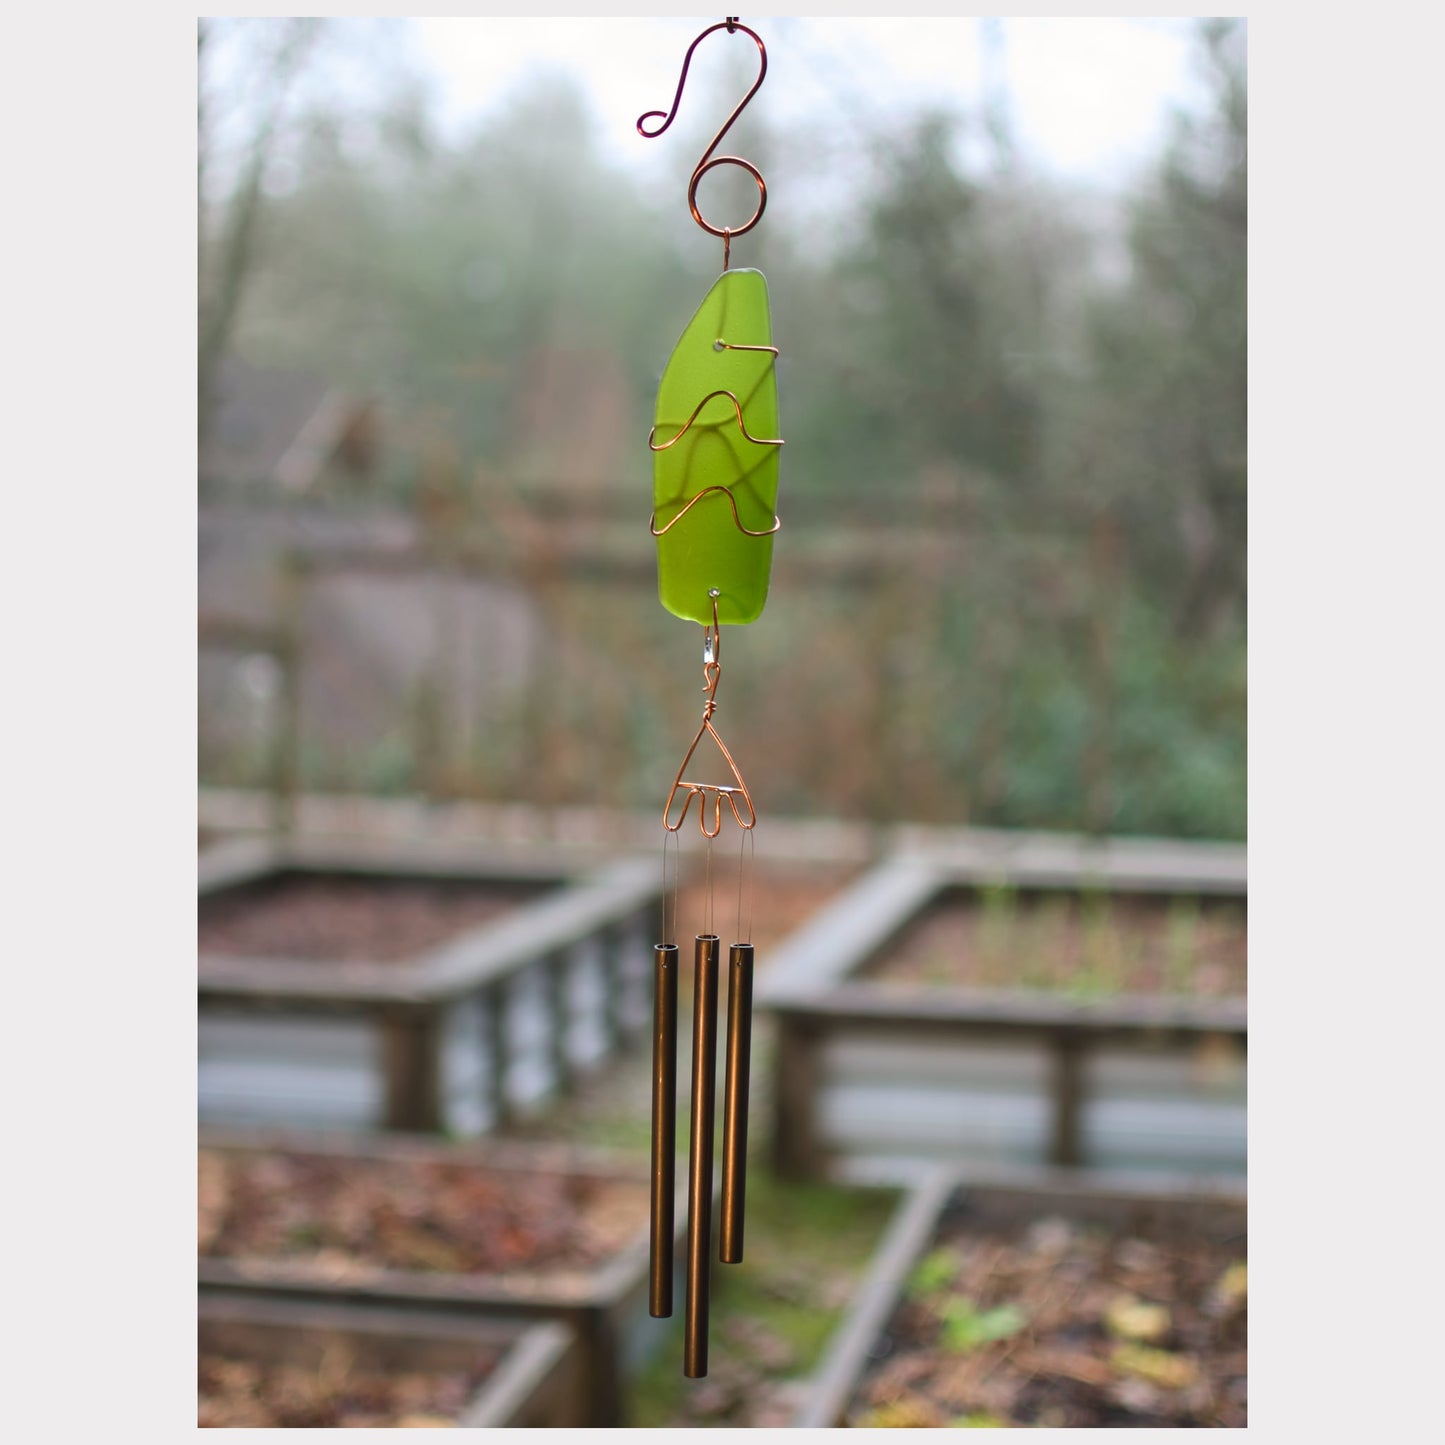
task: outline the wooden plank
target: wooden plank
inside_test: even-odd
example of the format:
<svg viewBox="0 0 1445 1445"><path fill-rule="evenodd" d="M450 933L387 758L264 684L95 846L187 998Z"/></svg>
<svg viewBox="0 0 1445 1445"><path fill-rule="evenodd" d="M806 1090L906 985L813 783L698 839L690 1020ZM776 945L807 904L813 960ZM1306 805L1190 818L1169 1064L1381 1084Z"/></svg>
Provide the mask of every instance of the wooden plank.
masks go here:
<svg viewBox="0 0 1445 1445"><path fill-rule="evenodd" d="M971 1209L983 1217L1015 1218L1022 1212L1041 1214L1057 1211L1098 1219L1120 1219L1143 1203L1174 1208L1203 1206L1241 1217L1247 1206L1247 1186L1240 1177L1196 1172L1056 1168L1052 1166L996 1166L955 1168L957 1182Z"/></svg>
<svg viewBox="0 0 1445 1445"><path fill-rule="evenodd" d="M646 1299L649 1235L644 1205L638 1231L613 1254L595 1266L477 1274L441 1274L381 1267L337 1276L311 1262L281 1258L199 1257L196 1270L202 1289L217 1296L272 1297L295 1301L387 1307L399 1312L535 1320L563 1319L576 1331L586 1361L584 1386L591 1424L613 1426L624 1424L625 1338L638 1300ZM646 1165L631 1157L569 1144L494 1140L468 1145L382 1134L232 1129L203 1131L201 1147L322 1152L338 1157L431 1159L474 1162L485 1170L591 1176L603 1180L646 1179ZM686 1178L679 1180L674 1248L681 1249L686 1232Z"/></svg>
<svg viewBox="0 0 1445 1445"><path fill-rule="evenodd" d="M1240 844L1190 840L1115 837L1100 839L1081 834L977 828L959 830L910 825L893 831L888 843L900 856L911 857L942 870L953 883L984 884L1005 882L1020 886L1076 888L1093 884L1126 891L1243 894L1247 891L1247 849Z"/></svg>
<svg viewBox="0 0 1445 1445"><path fill-rule="evenodd" d="M277 871L282 865L283 853L272 840L265 838L234 838L211 846L198 853L197 864L198 898L257 881Z"/></svg>
<svg viewBox="0 0 1445 1445"><path fill-rule="evenodd" d="M627 931L620 921L600 930L600 984L602 992L601 1019L605 1042L605 1053L611 1055L623 1041L626 1030L625 1013L623 953L627 940Z"/></svg>
<svg viewBox="0 0 1445 1445"><path fill-rule="evenodd" d="M1226 1176L1169 1171L1150 1175L1129 1171L1055 1169L1019 1172L1015 1180L998 1171L969 1171L959 1176L959 1203L981 1224L1014 1227L1019 1221L1055 1215L1118 1229L1142 1230L1171 1221L1201 1238L1244 1239L1248 1233L1247 1191L1243 1180Z"/></svg>
<svg viewBox="0 0 1445 1445"><path fill-rule="evenodd" d="M965 1048L958 1037L921 1036L905 1024L895 1031L873 1030L863 1033L851 1030L829 1030L823 1036L821 1066L824 1088L840 1083L1010 1090L1034 1093L1047 1087L1047 1056L1038 1039L1025 1036L967 1039Z"/></svg>
<svg viewBox="0 0 1445 1445"><path fill-rule="evenodd" d="M933 1171L901 1202L838 1332L834 1335L813 1378L806 1401L792 1424L797 1427L832 1428L839 1425L876 1341L893 1313L910 1269L936 1227L938 1216L957 1186L954 1170L944 1167Z"/></svg>
<svg viewBox="0 0 1445 1445"><path fill-rule="evenodd" d="M204 616L198 619L198 647L220 650L274 654L280 646L275 628L269 624L236 617Z"/></svg>
<svg viewBox="0 0 1445 1445"><path fill-rule="evenodd" d="M415 965L238 956L206 953L199 956L197 973L198 993L202 1006L250 1003L259 1006L306 1006L349 1009L431 1001L418 983Z"/></svg>
<svg viewBox="0 0 1445 1445"><path fill-rule="evenodd" d="M622 1354L621 1329L617 1311L612 1309L591 1309L575 1317L575 1326L583 1338L585 1355L590 1363L586 1383L592 1411L599 1424L612 1429L626 1424L621 1364Z"/></svg>
<svg viewBox="0 0 1445 1445"><path fill-rule="evenodd" d="M774 1007L810 998L841 980L910 920L942 886L943 879L935 868L917 859L895 859L877 866L793 933L775 953L768 970L758 978L755 1006Z"/></svg>
<svg viewBox="0 0 1445 1445"><path fill-rule="evenodd" d="M598 1413L586 1390L584 1359L573 1329L559 1321L544 1321L526 1327L481 1390L455 1420L458 1428L544 1427L605 1426L606 1418Z"/></svg>
<svg viewBox="0 0 1445 1445"><path fill-rule="evenodd" d="M301 785L301 740L302 736L301 693L303 622L307 571L303 560L289 552L278 562L276 574L277 641L274 654L280 670L280 684L277 702L277 722L273 732L271 767L271 829L277 838L295 833Z"/></svg>
<svg viewBox="0 0 1445 1445"><path fill-rule="evenodd" d="M1071 1169L1010 1168L962 1169L955 1164L932 1167L901 1204L842 1323L831 1339L802 1406L791 1423L796 1427L833 1428L840 1425L871 1361L873 1351L898 1304L912 1270L934 1238L942 1218L955 1203L967 1206L972 1217L1012 1225L1020 1219L1055 1214L1133 1227L1147 1214L1184 1216L1222 1238L1242 1233L1246 1226L1246 1195L1238 1180L1176 1174L1146 1176Z"/></svg>
<svg viewBox="0 0 1445 1445"><path fill-rule="evenodd" d="M381 1022L385 1086L385 1126L390 1129L430 1133L440 1129L442 1109L440 1058L440 1014L435 1007L408 1008L399 1006L385 1011Z"/></svg>
<svg viewBox="0 0 1445 1445"><path fill-rule="evenodd" d="M198 1132L199 1148L252 1152L293 1152L372 1160L418 1160L465 1164L491 1171L584 1176L602 1181L622 1179L644 1181L648 1178L647 1161L609 1149L565 1142L506 1139L442 1140L413 1135L394 1135L372 1130L324 1129L269 1126L207 1125Z"/></svg>
<svg viewBox="0 0 1445 1445"><path fill-rule="evenodd" d="M265 1360L287 1358L300 1346L320 1350L335 1336L343 1336L368 1362L410 1370L467 1369L482 1347L501 1353L497 1366L461 1410L454 1424L461 1427L580 1426L602 1423L590 1418L579 1343L573 1331L559 1321L524 1322L483 1316L469 1318L382 1307L202 1292L198 1299L198 1321L202 1350L212 1343Z"/></svg>
<svg viewBox="0 0 1445 1445"><path fill-rule="evenodd" d="M662 885L654 859L628 858L604 868L568 888L518 908L490 925L446 944L419 960L418 984L429 996L448 997L511 971L520 964L555 950L569 948L657 895Z"/></svg>
<svg viewBox="0 0 1445 1445"><path fill-rule="evenodd" d="M573 1073L568 1046L569 1022L567 1004L567 983L570 955L567 950L554 950L545 960L543 970L544 994L547 1017L547 1052L552 1075L552 1089L564 1094L572 1085Z"/></svg>
<svg viewBox="0 0 1445 1445"><path fill-rule="evenodd" d="M509 1063L508 1049L507 1004L508 984L506 980L496 980L484 993L487 1097L486 1103L491 1115L490 1128L500 1128L509 1120L511 1109L507 1086Z"/></svg>
<svg viewBox="0 0 1445 1445"><path fill-rule="evenodd" d="M284 855L287 867L308 871L429 880L434 879L490 881L497 880L559 884L596 870L595 861L552 845L513 847L448 840L401 840L386 838L297 837L287 841Z"/></svg>
<svg viewBox="0 0 1445 1445"><path fill-rule="evenodd" d="M1058 1166L1077 1166L1083 1163L1081 1120L1083 1100L1083 1071L1085 1052L1082 1041L1077 1034L1064 1032L1050 1035L1050 1097L1052 1113L1050 1124L1049 1162Z"/></svg>
<svg viewBox="0 0 1445 1445"><path fill-rule="evenodd" d="M305 960L258 959L202 954L198 971L198 989L203 1002L239 1002L253 998L326 1006L450 1000L524 967L555 950L568 948L656 895L661 885L653 860L631 858L599 870L569 886L518 908L422 955L413 964L321 963Z"/></svg>
<svg viewBox="0 0 1445 1445"><path fill-rule="evenodd" d="M1135 994L1086 1001L1038 991L887 986L849 982L802 1001L773 1002L778 1015L811 1020L817 1028L897 1029L900 1024L930 1032L1031 1033L1054 1031L1121 1039L1141 1034L1161 1041L1216 1032L1242 1040L1247 1034L1246 1000L1235 998L1204 999Z"/></svg>
<svg viewBox="0 0 1445 1445"><path fill-rule="evenodd" d="M772 1141L774 1171L782 1179L816 1178L826 1166L818 1117L822 1091L821 1049L822 1033L810 1020L789 1014L780 1015L774 1054L773 1124Z"/></svg>

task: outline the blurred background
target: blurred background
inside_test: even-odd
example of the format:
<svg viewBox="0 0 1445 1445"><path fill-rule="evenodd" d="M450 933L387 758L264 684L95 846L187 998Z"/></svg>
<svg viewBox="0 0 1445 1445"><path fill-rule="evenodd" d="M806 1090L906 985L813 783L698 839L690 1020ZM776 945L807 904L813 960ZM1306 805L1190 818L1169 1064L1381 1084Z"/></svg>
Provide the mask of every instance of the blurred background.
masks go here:
<svg viewBox="0 0 1445 1445"><path fill-rule="evenodd" d="M753 42L719 33L698 49L675 126L655 142L637 136L638 115L668 108L699 19L280 19L199 20L199 1146L200 1422L211 1425L1241 1425L1245 1423L1245 991L1246 27L1240 19L764 19L768 78L720 147L762 168L769 205L731 259L768 277L785 445L769 607L729 639L720 724L756 800L764 838L753 874L736 860L737 934L758 919L745 1261L716 1270L708 1376L681 1378L680 1321L648 1314L645 1236L661 807L701 708L700 638L657 601L648 433L660 370L723 261L686 209L692 168L757 72ZM711 850L691 843L675 922L682 937L715 915ZM724 166L701 183L703 213L739 225L754 209L753 182ZM679 980L678 1153L688 1149L691 970Z"/></svg>
<svg viewBox="0 0 1445 1445"><path fill-rule="evenodd" d="M733 246L732 265L762 268L771 290L785 448L770 606L730 643L722 720L763 816L1002 826L1229 839L1245 836L1246 28L1236 19L1021 20L980 17L947 21L767 18L768 79L720 148L755 161L770 187L763 223ZM691 223L685 195L693 165L756 71L747 37L714 36L698 50L676 125L656 142L635 134L638 114L668 107L696 20L227 19L199 22L200 764L203 789L296 795L326 792L654 810L697 720L698 638L656 600L648 430L657 379L675 340L721 266L721 246ZM723 167L704 179L700 203L715 220L751 213L752 181Z"/></svg>

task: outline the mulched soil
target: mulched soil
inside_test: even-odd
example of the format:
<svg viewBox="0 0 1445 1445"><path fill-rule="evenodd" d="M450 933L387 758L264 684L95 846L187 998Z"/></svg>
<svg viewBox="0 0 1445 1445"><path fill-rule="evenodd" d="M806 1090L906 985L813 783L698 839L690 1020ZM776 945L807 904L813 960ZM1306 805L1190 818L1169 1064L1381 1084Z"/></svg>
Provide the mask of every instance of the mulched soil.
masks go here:
<svg viewBox="0 0 1445 1445"><path fill-rule="evenodd" d="M481 1350L472 1370L384 1372L360 1367L343 1346L330 1348L319 1366L256 1360L223 1351L203 1351L199 1357L199 1427L414 1427L451 1425L496 1364L496 1356Z"/></svg>
<svg viewBox="0 0 1445 1445"><path fill-rule="evenodd" d="M1140 1235L1051 1218L1009 1228L950 1225L919 1265L878 1349L883 1358L866 1379L849 1410L847 1424L861 1427L984 1425L1059 1427L1243 1427L1246 1423L1246 1269L1244 1238L1214 1243L1199 1235Z"/></svg>
<svg viewBox="0 0 1445 1445"><path fill-rule="evenodd" d="M240 889L203 900L199 910L198 944L201 952L333 962L407 962L461 933L493 920L543 891L529 884L388 880L300 875L281 878L258 889Z"/></svg>
<svg viewBox="0 0 1445 1445"><path fill-rule="evenodd" d="M611 1256L647 1224L647 1180L611 1180L559 1173L491 1170L471 1163L416 1159L365 1159L285 1151L230 1151L203 1147L199 1152L199 1252L206 1256L283 1259L313 1264L333 1278L366 1273L377 1268L461 1274L590 1268Z"/></svg>
<svg viewBox="0 0 1445 1445"><path fill-rule="evenodd" d="M1241 901L1089 896L1061 893L1039 897L961 895L944 901L924 915L859 976L886 983L1005 988L1033 988L1084 994L1143 993L1197 996L1243 996L1246 992L1247 964L1246 908Z"/></svg>

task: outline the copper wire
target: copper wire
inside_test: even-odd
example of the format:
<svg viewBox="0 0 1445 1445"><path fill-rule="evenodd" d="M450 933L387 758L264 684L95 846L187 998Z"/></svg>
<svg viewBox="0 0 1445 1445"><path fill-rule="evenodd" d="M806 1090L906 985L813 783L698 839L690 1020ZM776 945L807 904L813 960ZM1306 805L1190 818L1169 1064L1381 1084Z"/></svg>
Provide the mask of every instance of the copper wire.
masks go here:
<svg viewBox="0 0 1445 1445"><path fill-rule="evenodd" d="M750 529L742 523L734 495L729 487L721 484L715 484L701 490L685 504L675 516L660 529L656 525L656 511L651 514L649 526L652 537L662 537L685 516L697 502L712 493L721 493L729 503L737 529L745 535L758 538L773 535L781 529L781 521L775 512L773 519L773 526L763 530Z"/></svg>
<svg viewBox="0 0 1445 1445"><path fill-rule="evenodd" d="M744 534L753 537L771 536L781 529L781 521L775 512L771 528L759 530L748 528L742 523L735 498L729 486L715 484L701 490L691 498L669 522L659 529L656 524L656 510L652 513L649 524L650 533L656 538L666 534L702 498L712 493L721 493L727 500L732 511L735 526ZM654 453L666 450L676 444L691 428L705 405L717 396L727 396L733 403L739 429L748 441L760 446L783 446L784 439L761 439L753 437L746 428L741 403L735 393L724 388L708 393L698 405L678 433L665 443L654 444L656 425L649 431L648 446ZM780 352L776 346L730 343L718 338L713 344L715 350L732 350L768 353L776 360ZM713 427L719 423L707 423Z"/></svg>
<svg viewBox="0 0 1445 1445"><path fill-rule="evenodd" d="M697 405L681 429L669 440L660 444L654 444L653 439L656 433L656 424L649 431L648 446L654 453L667 450L676 444L690 429L707 403L716 397L725 396L733 402L738 428L746 440L756 445L782 447L784 439L762 439L754 437L748 432L739 399L731 390L717 389L707 394ZM715 427L723 423L708 423L704 425Z"/></svg>
<svg viewBox="0 0 1445 1445"><path fill-rule="evenodd" d="M666 944L675 944L680 890L680 842L673 833L664 836L662 861L661 930L661 943ZM669 845L672 845L673 864L671 889L668 883L668 867Z"/></svg>
<svg viewBox="0 0 1445 1445"><path fill-rule="evenodd" d="M702 40L716 31L725 29L730 34L740 31L756 42L761 63L756 80L713 138L694 168L689 182L688 201L690 211L696 223L708 233L724 240L724 271L728 267L731 239L749 232L762 217L767 201L767 188L761 173L753 163L736 155L713 156L713 152L760 87L767 72L766 48L759 35L734 17L729 17L724 21L710 26L696 37L686 52L676 91L669 111L654 110L643 113L636 122L637 133L648 139L657 138L668 129L676 115L693 53ZM759 200L755 212L743 225L724 228L716 227L704 218L697 204L696 195L699 181L707 171L725 164L736 165L747 171L759 189ZM654 130L648 130L643 123L656 116L664 116L662 123Z"/></svg>
<svg viewBox="0 0 1445 1445"><path fill-rule="evenodd" d="M755 834L753 830L744 830L739 835L738 900L736 940L751 944L752 922L752 881L755 870ZM747 931L744 937L743 918L745 888L744 883L744 860L746 855L747 861Z"/></svg>
<svg viewBox="0 0 1445 1445"><path fill-rule="evenodd" d="M705 850L706 857L705 880L704 931L710 934L715 933L715 896L713 872L713 837L709 836L706 841Z"/></svg>
<svg viewBox="0 0 1445 1445"><path fill-rule="evenodd" d="M756 826L756 814L749 790L732 755L710 721L716 708L716 693L721 673L721 642L718 609L719 589L713 588L709 593L712 604L712 624L704 629L704 689L708 695L701 724L680 765L664 806L663 825L669 832L678 832L682 827L694 797L699 798L699 826L704 838L711 839L719 836L722 824L721 804L726 800L739 827L746 831ZM703 735L710 735L725 759L737 786L694 782L684 779L683 775ZM679 788L687 789L681 813L676 823L670 821L671 810ZM713 826L708 828L707 805L710 795L713 805ZM746 821L739 808L739 797L747 809Z"/></svg>
<svg viewBox="0 0 1445 1445"><path fill-rule="evenodd" d="M713 344L715 350L731 350L765 352L771 353L775 360L780 354L778 347L770 345L754 345L729 343L719 338Z"/></svg>

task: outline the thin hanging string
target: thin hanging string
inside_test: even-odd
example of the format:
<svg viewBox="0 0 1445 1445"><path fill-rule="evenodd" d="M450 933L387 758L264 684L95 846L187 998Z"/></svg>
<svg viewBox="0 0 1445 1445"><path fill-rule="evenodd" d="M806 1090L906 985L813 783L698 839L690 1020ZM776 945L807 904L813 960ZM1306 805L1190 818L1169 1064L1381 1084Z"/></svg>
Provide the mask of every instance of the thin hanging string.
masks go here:
<svg viewBox="0 0 1445 1445"><path fill-rule="evenodd" d="M714 892L712 862L713 858L713 839L709 837L706 841L706 880L705 903L705 926L703 931L708 934L715 933L714 920Z"/></svg>
<svg viewBox="0 0 1445 1445"><path fill-rule="evenodd" d="M675 945L678 910L680 859L680 845L676 834L666 833L663 842L662 864L661 925L662 930L661 943ZM672 887L668 887L668 867L669 845L672 845L673 864Z"/></svg>
<svg viewBox="0 0 1445 1445"><path fill-rule="evenodd" d="M753 905L753 878L755 870L755 829L740 831L740 841L738 871L738 895L736 940L751 945ZM745 895L747 921L746 936L743 925Z"/></svg>

